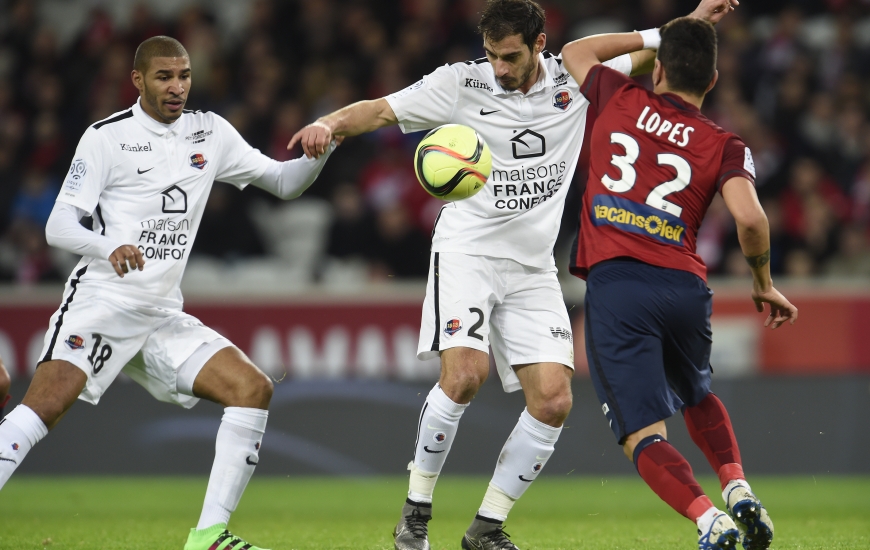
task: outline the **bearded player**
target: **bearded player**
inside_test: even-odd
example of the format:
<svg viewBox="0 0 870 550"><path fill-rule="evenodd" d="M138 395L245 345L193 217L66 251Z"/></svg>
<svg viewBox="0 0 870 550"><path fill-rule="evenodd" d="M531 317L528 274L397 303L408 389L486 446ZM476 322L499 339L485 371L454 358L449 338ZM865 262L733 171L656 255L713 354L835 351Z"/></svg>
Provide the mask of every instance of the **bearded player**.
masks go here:
<svg viewBox="0 0 870 550"><path fill-rule="evenodd" d="M352 136L397 123L404 132L415 132L454 122L473 127L491 148L494 168L485 188L471 199L448 204L441 210L433 232L432 253L418 349L419 359L441 357L441 379L430 392L420 414L408 494L394 536L397 550L429 549L428 533L434 487L454 441L462 415L488 375L490 345L505 392L523 389L527 406L506 443L477 514L461 542L464 549L516 549L501 527L513 506L539 474L552 453L572 404L570 383L573 372L573 338L552 255L566 195L583 142L588 104L575 80L563 69L563 57L546 52L543 9L531 0L491 0L484 6L479 25L486 57L439 68L408 88L378 100L356 103L322 118L297 133L289 145L300 142L307 155L318 156L335 136ZM651 65L652 52L624 55L644 47L642 39L636 45L613 51L608 65L624 75ZM705 0L696 11L700 16L712 15Z"/></svg>
<svg viewBox="0 0 870 550"><path fill-rule="evenodd" d="M145 40L136 51L131 79L141 94L137 104L86 129L45 229L49 244L83 256L64 288L63 303L51 318L36 372L21 403L0 422L0 489L30 451L58 423L77 398L95 405L122 370L158 399L190 408L203 398L225 406L216 439L215 457L198 526L190 530L184 550L258 550L227 530L227 525L258 463L273 387L271 381L231 342L183 311L180 281L214 180L243 188L250 184L286 199L295 198L314 182L327 157L276 162L251 147L228 122L216 114L183 110L192 82L189 54L177 40L162 35ZM147 547L166 548L173 543L163 540L146 542ZM94 230L85 229L78 221L92 215Z"/></svg>
<svg viewBox="0 0 870 550"><path fill-rule="evenodd" d="M699 112L705 96L716 82L717 35L709 23L683 17L664 26L653 73L654 93L600 63L614 52L643 45L636 35L594 37L573 43L563 51L567 70L582 84L581 90L598 116L591 138L591 166L582 208L579 241L572 271L587 280L586 309L587 352L593 384L614 434L642 478L668 504L697 525L701 550L733 548L743 532L744 548L767 549L773 537L773 523L745 479L738 445L725 407L710 390L712 292L706 286L706 268L696 251L696 233L717 191L736 220L739 242L753 273L752 299L760 313L770 303L770 314L764 324L774 329L797 318L797 309L773 287L769 267L770 249L768 222L753 188L755 172L751 153L739 137L716 126ZM717 509L701 489L684 457L668 442L665 421L681 409L690 434L719 477L728 515Z"/></svg>

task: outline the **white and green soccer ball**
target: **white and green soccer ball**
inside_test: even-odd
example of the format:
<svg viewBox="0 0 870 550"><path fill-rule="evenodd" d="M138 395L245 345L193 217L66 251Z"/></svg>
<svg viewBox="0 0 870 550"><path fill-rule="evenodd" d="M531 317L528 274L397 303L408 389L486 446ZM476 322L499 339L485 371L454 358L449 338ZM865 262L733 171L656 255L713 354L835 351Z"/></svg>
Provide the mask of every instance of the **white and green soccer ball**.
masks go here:
<svg viewBox="0 0 870 550"><path fill-rule="evenodd" d="M422 139L415 152L414 165L417 177L424 189L433 196L449 201L466 199L474 195L483 188L492 170L492 159L489 147L475 130L467 126L455 124L449 124L438 127L431 131Z"/></svg>

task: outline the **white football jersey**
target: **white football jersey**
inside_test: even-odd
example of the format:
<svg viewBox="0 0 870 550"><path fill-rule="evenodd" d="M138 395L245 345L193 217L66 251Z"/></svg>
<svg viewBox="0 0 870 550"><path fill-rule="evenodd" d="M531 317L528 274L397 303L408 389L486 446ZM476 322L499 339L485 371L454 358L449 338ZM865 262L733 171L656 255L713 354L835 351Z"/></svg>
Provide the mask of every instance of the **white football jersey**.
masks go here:
<svg viewBox="0 0 870 550"><path fill-rule="evenodd" d="M485 187L471 198L446 204L441 210L434 229L432 252L456 252L512 259L526 265L542 268L554 265L553 252L567 193L579 156L584 137L588 102L580 93L578 84L562 66L561 57L544 51L538 56L543 69L538 80L525 95L519 91L505 91L497 81L492 66L486 58L443 66L407 88L386 97L405 133L429 129L448 123L464 124L476 130L490 147L494 166ZM604 64L628 74L631 70L630 57L622 56Z"/></svg>
<svg viewBox="0 0 870 550"><path fill-rule="evenodd" d="M172 125L161 124L145 113L138 102L131 108L90 126L80 140L72 164L56 200L92 213L95 230L119 243L137 245L147 260L143 271L133 271L121 279L107 260L83 257L75 271L77 284L117 293L150 304L166 307L181 307L182 298L179 286L212 184L216 180L232 184L240 189L262 176L273 160L251 147L227 121L215 113L186 111Z"/></svg>

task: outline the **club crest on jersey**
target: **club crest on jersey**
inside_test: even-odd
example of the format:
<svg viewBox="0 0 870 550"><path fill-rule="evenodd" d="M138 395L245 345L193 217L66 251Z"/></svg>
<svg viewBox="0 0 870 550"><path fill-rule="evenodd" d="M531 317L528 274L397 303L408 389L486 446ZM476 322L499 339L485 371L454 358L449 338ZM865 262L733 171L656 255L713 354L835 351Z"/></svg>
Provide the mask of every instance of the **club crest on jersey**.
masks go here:
<svg viewBox="0 0 870 550"><path fill-rule="evenodd" d="M462 321L458 318L453 318L447 322L444 329L444 333L450 338L462 329Z"/></svg>
<svg viewBox="0 0 870 550"><path fill-rule="evenodd" d="M558 110L563 112L568 110L573 103L573 99L569 91L562 89L564 90L558 90L554 93L553 98L553 106Z"/></svg>
<svg viewBox="0 0 870 550"><path fill-rule="evenodd" d="M190 155L190 166L199 170L203 170L206 166L208 162L205 157L203 153L199 152L195 152Z"/></svg>
<svg viewBox="0 0 870 550"><path fill-rule="evenodd" d="M533 473L539 473L543 467L543 463L542 462L538 462L533 465L531 469Z"/></svg>
<svg viewBox="0 0 870 550"><path fill-rule="evenodd" d="M74 335L69 335L65 341L66 346L73 351L77 351L83 349L85 346L85 340L81 336L72 334Z"/></svg>
<svg viewBox="0 0 870 550"><path fill-rule="evenodd" d="M593 224L597 226L609 225L621 230L650 237L662 243L680 246L684 246L683 238L685 234L686 227L684 222L679 218L661 210L622 198L609 195L596 195L593 200L591 216Z"/></svg>
<svg viewBox="0 0 870 550"><path fill-rule="evenodd" d="M446 434L443 432L438 432L434 434L433 439L434 440L436 444L443 444L446 440Z"/></svg>

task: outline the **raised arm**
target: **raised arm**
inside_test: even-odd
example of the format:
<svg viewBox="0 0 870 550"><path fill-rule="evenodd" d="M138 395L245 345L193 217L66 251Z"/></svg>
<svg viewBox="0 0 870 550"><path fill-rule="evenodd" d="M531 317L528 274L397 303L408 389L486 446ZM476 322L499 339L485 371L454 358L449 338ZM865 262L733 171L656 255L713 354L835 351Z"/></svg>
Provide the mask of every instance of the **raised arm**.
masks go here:
<svg viewBox="0 0 870 550"><path fill-rule="evenodd" d="M639 32L603 34L588 37L571 42L562 48L562 57L565 67L578 83L584 82L590 69L603 61L631 52L633 68L632 76L651 72L654 64L655 53L649 50L657 49L660 38L656 29ZM739 0L702 0L696 9L688 16L708 21L714 25L739 4Z"/></svg>
<svg viewBox="0 0 870 550"><path fill-rule="evenodd" d="M353 136L373 131L380 128L398 123L397 117L385 98L358 102L323 117L305 127L295 134L287 146L289 151L297 142L301 144L305 155L309 158L317 158L324 153L335 136Z"/></svg>
<svg viewBox="0 0 870 550"><path fill-rule="evenodd" d="M792 325L797 320L798 310L778 291L773 286L770 271L770 238L768 220L759 202L753 185L748 179L741 177L733 177L723 184L721 193L729 210L736 221L739 243L753 274L753 286L752 297L759 312L764 312L764 302L771 305L770 313L764 324L774 329L789 320Z"/></svg>

